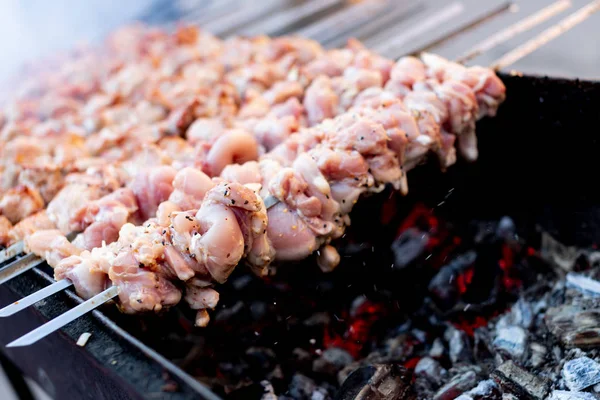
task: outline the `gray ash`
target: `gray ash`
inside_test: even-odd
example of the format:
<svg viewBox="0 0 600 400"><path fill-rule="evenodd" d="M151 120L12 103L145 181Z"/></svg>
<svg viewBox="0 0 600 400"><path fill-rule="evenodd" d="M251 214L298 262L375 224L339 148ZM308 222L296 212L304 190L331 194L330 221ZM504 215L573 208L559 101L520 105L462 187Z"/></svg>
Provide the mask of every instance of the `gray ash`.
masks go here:
<svg viewBox="0 0 600 400"><path fill-rule="evenodd" d="M454 221L421 204L403 210L393 197L382 209L380 230L370 218L354 218L352 229L340 244L343 263L333 272L324 275L312 260L281 268L277 275L262 281L241 268L220 289L221 301L208 328L194 329L192 312L181 308L159 318L149 316L134 325L128 318L128 329L227 399L333 399L345 400L376 399L495 400L516 399L600 399L600 395L600 301L600 269L596 269L597 253L564 248L544 235L519 235L519 225L507 217L475 222Z"/></svg>

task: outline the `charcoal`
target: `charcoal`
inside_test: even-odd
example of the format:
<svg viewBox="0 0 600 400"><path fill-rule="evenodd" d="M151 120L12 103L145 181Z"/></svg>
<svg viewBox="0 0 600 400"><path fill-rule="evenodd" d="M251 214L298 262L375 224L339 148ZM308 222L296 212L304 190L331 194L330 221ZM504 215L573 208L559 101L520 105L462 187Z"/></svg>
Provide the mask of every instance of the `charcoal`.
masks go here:
<svg viewBox="0 0 600 400"><path fill-rule="evenodd" d="M482 360L489 359L493 357L492 352L490 349L492 340L490 338L490 333L486 328L482 327L475 330L474 332L473 339L474 343L473 350L474 357L478 360Z"/></svg>
<svg viewBox="0 0 600 400"><path fill-rule="evenodd" d="M452 400L474 387L477 383L477 377L474 371L466 371L465 373L457 375L454 377L447 383L438 390L433 396L433 400Z"/></svg>
<svg viewBox="0 0 600 400"><path fill-rule="evenodd" d="M399 269L405 268L419 258L424 255L425 250L430 238L428 234L413 228L409 228L400 234L393 242L391 248L394 254L394 268Z"/></svg>
<svg viewBox="0 0 600 400"><path fill-rule="evenodd" d="M600 297L600 282L580 274L572 273L567 273L566 279L567 287L573 288L577 290L586 295L597 297Z"/></svg>
<svg viewBox="0 0 600 400"><path fill-rule="evenodd" d="M508 360L492 372L492 377L504 390L513 394L519 399L544 400L548 392L550 384L547 379L531 374L515 364L512 360Z"/></svg>
<svg viewBox="0 0 600 400"><path fill-rule="evenodd" d="M511 308L510 317L510 324L513 325L519 326L525 329L528 329L532 327L534 317L533 308L530 302L528 302L520 298Z"/></svg>
<svg viewBox="0 0 600 400"><path fill-rule="evenodd" d="M554 307L547 310L544 320L549 330L567 347L592 348L600 346L600 309L583 310L580 306L566 305L557 307Z"/></svg>
<svg viewBox="0 0 600 400"><path fill-rule="evenodd" d="M500 399L501 395L500 389L494 381L489 379L480 382L476 387L464 393L454 400L495 400Z"/></svg>
<svg viewBox="0 0 600 400"><path fill-rule="evenodd" d="M433 358L440 359L438 358L444 357L443 356L445 352L445 346L443 342L440 338L436 338L433 342L433 343L429 352L429 356Z"/></svg>
<svg viewBox="0 0 600 400"><path fill-rule="evenodd" d="M313 380L306 376L296 372L292 378L291 382L289 385L287 395L293 399L297 399L299 400L315 398L315 394L323 399L327 398L327 394L324 389L317 386Z"/></svg>
<svg viewBox="0 0 600 400"><path fill-rule="evenodd" d="M270 382L265 380L266 381L261 381L260 383L264 388L264 393L262 397L261 396L261 400L278 400L273 387L271 383Z"/></svg>
<svg viewBox="0 0 600 400"><path fill-rule="evenodd" d="M275 368L277 361L276 355L273 350L268 348L255 347L251 347L246 350L246 355L245 360L249 367L250 374L256 376L262 376L271 371Z"/></svg>
<svg viewBox="0 0 600 400"><path fill-rule="evenodd" d="M467 334L460 330L453 328L449 328L446 334L449 345L449 354L450 358L453 363L464 362L473 362L473 354L471 346L470 341Z"/></svg>
<svg viewBox="0 0 600 400"><path fill-rule="evenodd" d="M600 364L588 357L580 357L566 362L563 367L562 373L566 386L572 391L579 391L600 383Z"/></svg>
<svg viewBox="0 0 600 400"><path fill-rule="evenodd" d="M532 367L536 368L543 364L546 360L546 356L548 351L546 347L538 343L532 343L530 346L530 360Z"/></svg>
<svg viewBox="0 0 600 400"><path fill-rule="evenodd" d="M458 275L474 264L478 254L474 251L470 251L457 257L447 265L443 266L431 280L427 288L439 307L446 310L451 308L458 300L460 294L456 283Z"/></svg>
<svg viewBox="0 0 600 400"><path fill-rule="evenodd" d="M336 347L332 347L325 350L320 357L313 361L313 370L318 373L322 373L334 376L346 366L354 361L352 356L345 350Z"/></svg>
<svg viewBox="0 0 600 400"><path fill-rule="evenodd" d="M414 400L416 399L410 383L411 379L410 373L404 368L394 364L372 364L361 367L349 374L336 395L335 400L375 400L398 399Z"/></svg>
<svg viewBox="0 0 600 400"><path fill-rule="evenodd" d="M519 360L523 358L526 350L527 335L523 328L516 326L510 326L508 327L503 327L497 328L497 333L493 343L494 348L513 359Z"/></svg>
<svg viewBox="0 0 600 400"><path fill-rule="evenodd" d="M440 363L432 358L428 357L423 357L417 364L414 371L415 375L419 377L423 377L425 379L435 387L439 387L445 380L448 374L448 371L442 367Z"/></svg>
<svg viewBox="0 0 600 400"><path fill-rule="evenodd" d="M554 390L546 400L599 400L600 396L585 392L578 392L558 390Z"/></svg>
<svg viewBox="0 0 600 400"><path fill-rule="evenodd" d="M516 226L513 220L509 217L505 215L499 222L497 226L495 234L499 238L503 239L507 241L514 238L516 231Z"/></svg>

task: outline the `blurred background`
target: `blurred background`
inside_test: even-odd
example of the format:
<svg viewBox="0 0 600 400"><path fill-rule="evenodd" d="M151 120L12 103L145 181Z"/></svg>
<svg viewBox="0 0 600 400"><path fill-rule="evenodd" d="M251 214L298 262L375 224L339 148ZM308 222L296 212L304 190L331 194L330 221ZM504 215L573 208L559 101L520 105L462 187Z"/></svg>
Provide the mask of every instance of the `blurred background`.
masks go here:
<svg viewBox="0 0 600 400"><path fill-rule="evenodd" d="M394 57L419 49L444 37L453 38L427 49L453 59L490 35L546 8L561 10L534 28L513 38L471 61L485 65L592 1L588 0L364 0L274 0L262 3L258 8L255 2L239 0L88 0L84 2L71 0L4 0L0 6L0 49L3 55L0 65L0 79L4 80L11 76L23 63L59 50L67 49L81 42L95 42L117 27L134 20L160 25L170 25L178 19L199 24L223 36L238 33L240 26L243 34L277 33L289 18L290 10L297 15L303 10L316 10L315 15L306 14L290 32L309 35L316 33L317 18L334 18L335 14L341 15L349 8L363 9L373 26L360 25L355 31L356 35L368 45L384 51L391 49L385 41L395 37ZM571 30L517 63L513 68L529 73L596 79L600 77L600 47L595 39L600 36L600 17L596 14L584 20ZM336 38L329 33L326 37L332 45L341 45L351 32L345 32ZM220 16L217 20L206 19L208 14ZM383 32L373 32L374 25ZM369 8L369 3L382 6ZM263 31L266 26L271 27L271 31ZM348 23L342 19L337 25Z"/></svg>

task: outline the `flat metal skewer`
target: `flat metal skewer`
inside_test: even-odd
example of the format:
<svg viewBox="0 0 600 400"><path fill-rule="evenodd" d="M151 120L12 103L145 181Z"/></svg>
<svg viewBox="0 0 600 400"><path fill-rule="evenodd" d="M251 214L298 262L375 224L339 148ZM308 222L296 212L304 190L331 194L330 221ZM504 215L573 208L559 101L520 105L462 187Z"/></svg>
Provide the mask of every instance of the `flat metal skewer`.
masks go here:
<svg viewBox="0 0 600 400"><path fill-rule="evenodd" d="M117 296L119 291L116 286L112 286L99 294L82 303L45 324L10 343L5 347L21 347L33 344L50 334L63 327L69 323L89 312L108 301Z"/></svg>
<svg viewBox="0 0 600 400"><path fill-rule="evenodd" d="M11 263L0 269L0 285L11 279L43 263L45 261L33 254L34 253L30 253L19 259ZM78 234L75 232L71 232L65 236L69 241L73 241ZM24 250L24 241L21 241L14 244L16 245L20 244Z"/></svg>
<svg viewBox="0 0 600 400"><path fill-rule="evenodd" d="M73 285L73 283L68 279L62 279L36 292L1 309L0 310L0 318L10 316L42 300L52 295Z"/></svg>
<svg viewBox="0 0 600 400"><path fill-rule="evenodd" d="M514 49L492 63L491 69L499 70L511 65L566 32L585 20L595 13L600 11L600 0L595 0L573 13L556 24L545 30L535 37Z"/></svg>
<svg viewBox="0 0 600 400"><path fill-rule="evenodd" d="M0 285L11 279L25 272L30 270L35 267L44 263L45 261L34 254L30 253L23 257L13 262L1 270L0 271Z"/></svg>
<svg viewBox="0 0 600 400"><path fill-rule="evenodd" d="M527 31L544 22L572 6L571 0L559 0L529 16L509 26L475 45L471 50L456 59L455 61L463 64L520 34Z"/></svg>
<svg viewBox="0 0 600 400"><path fill-rule="evenodd" d="M21 239L21 241L17 242L0 252L0 264L1 264L10 259L23 252L24 250L24 243Z"/></svg>

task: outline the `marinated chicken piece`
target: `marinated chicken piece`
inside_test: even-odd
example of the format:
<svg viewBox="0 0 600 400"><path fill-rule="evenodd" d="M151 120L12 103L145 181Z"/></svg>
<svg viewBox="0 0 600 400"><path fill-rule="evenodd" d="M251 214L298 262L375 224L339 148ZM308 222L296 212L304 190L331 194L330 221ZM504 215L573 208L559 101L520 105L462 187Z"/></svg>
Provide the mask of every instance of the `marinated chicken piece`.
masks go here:
<svg viewBox="0 0 600 400"><path fill-rule="evenodd" d="M477 139L475 133L475 125L479 111L477 101L473 92L468 86L460 82L448 80L440 84L433 83L429 81L422 84L424 89L417 88L414 90L433 90L440 100L446 105L449 117L445 124L444 128L449 132L457 136L459 152L466 160L471 161L476 160L478 155L477 146Z"/></svg>
<svg viewBox="0 0 600 400"><path fill-rule="evenodd" d="M34 254L46 260L47 263L53 268L57 266L61 260L73 255L77 255L81 253L81 249L70 243L61 231L54 229L50 230L39 230L24 238L25 246L25 252Z"/></svg>
<svg viewBox="0 0 600 400"><path fill-rule="evenodd" d="M297 118L293 116L286 116L279 118L272 116L268 116L262 119L246 121L242 126L247 128L253 135L259 144L260 143L266 151L269 151L279 144L286 140L290 135L298 130L299 126Z"/></svg>
<svg viewBox="0 0 600 400"><path fill-rule="evenodd" d="M98 256L94 257L89 251L84 251L77 255L72 255L61 260L54 269L54 277L56 281L64 279L69 279L73 284L78 295L84 299L88 299L100 293L111 285L107 275L98 264L105 261Z"/></svg>
<svg viewBox="0 0 600 400"><path fill-rule="evenodd" d="M198 222L198 234L191 237L190 252L194 254L197 261L205 265L211 276L215 281L221 283L225 282L235 267L251 246L253 251L253 243L249 243L246 249L246 239L260 240L262 235L266 235L266 216L260 217L264 212L264 205L258 195L251 190L239 184L223 182L216 186L208 192L200 209L195 216ZM271 258L270 248L265 249L260 246L259 253L253 255L258 262L256 269L261 268L265 258ZM245 226L243 231L239 221L240 218L244 218Z"/></svg>
<svg viewBox="0 0 600 400"><path fill-rule="evenodd" d="M6 191L0 200L0 215L5 216L11 223L15 224L27 217L43 209L44 207L44 200L39 192L35 189L28 186L22 186L22 185Z"/></svg>
<svg viewBox="0 0 600 400"><path fill-rule="evenodd" d="M72 224L73 216L79 209L94 200L101 198L106 192L100 186L94 185L90 185L83 183L71 183L64 187L49 204L47 208L47 216L61 232L65 235L77 229L77 224Z"/></svg>
<svg viewBox="0 0 600 400"><path fill-rule="evenodd" d="M28 165L23 167L20 172L18 178L18 184L37 188L45 203L49 203L63 186L64 182L64 177L63 173L59 167L51 164L45 165Z"/></svg>
<svg viewBox="0 0 600 400"><path fill-rule="evenodd" d="M303 102L307 115L309 125L314 125L338 114L339 100L338 96L333 88L331 80L324 76L320 76L312 82L310 86L307 88Z"/></svg>
<svg viewBox="0 0 600 400"><path fill-rule="evenodd" d="M12 223L5 217L4 216L0 216L0 245L7 247L11 242L11 240L10 233L13 227Z"/></svg>
<svg viewBox="0 0 600 400"><path fill-rule="evenodd" d="M179 170L185 167L193 166L195 162L195 156L196 154L194 149L187 141L180 137L165 137L157 144L172 161L172 165L175 169Z"/></svg>
<svg viewBox="0 0 600 400"><path fill-rule="evenodd" d="M56 229L55 225L48 216L46 211L41 211L22 220L13 227L9 234L10 243L14 243L27 237L37 231L44 230Z"/></svg>
<svg viewBox="0 0 600 400"><path fill-rule="evenodd" d="M204 169L206 173L212 176L218 176L227 165L235 163L243 163L247 161L257 160L259 154L258 143L253 135L244 130L237 129L227 131L215 141L208 153L206 159L206 165Z"/></svg>
<svg viewBox="0 0 600 400"><path fill-rule="evenodd" d="M173 182L177 172L174 168L167 166L159 166L152 168L146 168L139 172L131 183L130 187L137 199L140 216L143 220L155 216L158 206L162 202L168 199L173 191Z"/></svg>
<svg viewBox="0 0 600 400"><path fill-rule="evenodd" d="M474 92L478 102L479 110L478 117L489 116L495 116L499 106L504 100L506 96L506 88L498 76L490 68L477 67L466 67L460 64L452 62L439 56L428 53L421 54L422 62L426 65L428 76L432 77L441 82L450 81L456 81L461 82L471 88Z"/></svg>
<svg viewBox="0 0 600 400"><path fill-rule="evenodd" d="M177 173L173 181L173 191L169 197L169 201L177 205L180 210L198 210L206 193L216 185L206 174L199 170L194 168L189 167L183 169Z"/></svg>
<svg viewBox="0 0 600 400"><path fill-rule="evenodd" d="M162 233L164 228L152 223L137 227L126 223L121 229L118 242L113 243L112 247L119 249L111 260L108 275L111 282L120 288L119 295L119 306L124 313L133 313L147 311L158 311L178 303L182 296L181 292L171 281L174 275L164 261L165 238Z"/></svg>
<svg viewBox="0 0 600 400"><path fill-rule="evenodd" d="M421 82L427 79L427 74L426 67L420 59L411 56L407 56L399 59L394 65L391 70L390 79L385 85L385 89L393 93L400 98L402 98L412 91L413 87L416 82Z"/></svg>
<svg viewBox="0 0 600 400"><path fill-rule="evenodd" d="M70 225L76 231L83 232L75 239L74 244L83 249L90 250L96 247L100 247L104 244L109 244L117 240L120 228L129 221L130 217L137 211L137 200L132 190L128 188L122 188L101 198L90 202L81 207L71 215Z"/></svg>
<svg viewBox="0 0 600 400"><path fill-rule="evenodd" d="M282 103L286 101L291 98L301 98L304 92L304 89L300 83L293 81L280 81L275 83L272 87L263 94L263 96L267 102L271 105Z"/></svg>
<svg viewBox="0 0 600 400"><path fill-rule="evenodd" d="M207 309L213 309L217 306L219 299L219 293L210 287L210 283L197 279L193 279L186 283L185 294L184 298L187 304L193 309L199 311L196 321L196 326L205 327L210 320L205 317L209 314L205 313Z"/></svg>
<svg viewBox="0 0 600 400"><path fill-rule="evenodd" d="M225 127L220 119L212 118L199 118L190 125L186 133L186 139L192 146L199 142L207 142L212 143L215 139L223 134Z"/></svg>

